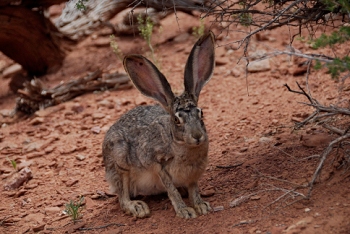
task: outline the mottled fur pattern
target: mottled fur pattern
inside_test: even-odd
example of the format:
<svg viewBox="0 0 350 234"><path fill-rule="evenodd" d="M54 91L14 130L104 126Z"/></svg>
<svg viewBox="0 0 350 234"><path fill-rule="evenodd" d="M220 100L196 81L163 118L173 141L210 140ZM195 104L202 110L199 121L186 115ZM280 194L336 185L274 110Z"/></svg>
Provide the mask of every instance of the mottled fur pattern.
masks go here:
<svg viewBox="0 0 350 234"><path fill-rule="evenodd" d="M149 195L167 192L177 215L183 218L194 218L198 214L207 214L210 209L210 204L204 201L200 196L197 182L205 170L208 159L208 138L202 118L202 111L197 106L198 96L202 87L210 79L214 66L214 38L211 32L197 42L193 48L186 66L185 85L186 89L182 95L176 97L172 92L170 86L165 78L151 62L142 56L136 55L127 56L124 61L124 66L134 84L142 93L159 101L161 105L136 107L122 116L107 132L102 147L102 151L106 172L106 178L111 187L111 191L118 194L118 198L122 209L127 213L140 218L149 216L150 210L145 202L134 200L129 199L138 195ZM188 207L182 199L177 189L179 187L187 188L190 202L192 207Z"/></svg>

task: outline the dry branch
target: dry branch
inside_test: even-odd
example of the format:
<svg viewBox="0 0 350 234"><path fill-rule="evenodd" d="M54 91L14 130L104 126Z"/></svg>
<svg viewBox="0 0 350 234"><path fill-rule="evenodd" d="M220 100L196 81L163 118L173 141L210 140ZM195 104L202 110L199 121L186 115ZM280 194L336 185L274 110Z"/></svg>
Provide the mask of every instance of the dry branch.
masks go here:
<svg viewBox="0 0 350 234"><path fill-rule="evenodd" d="M314 107L316 109L311 115L301 122L296 124L295 128L298 129L303 126L313 121L323 119L327 117L341 114L342 115L350 115L350 110L347 108L343 108L331 105L327 107L322 105L315 99L311 95L310 91L308 87L308 73L307 75L306 84L307 92L302 88L298 82L296 83L301 91L292 90L287 84L285 84L286 88L291 92L298 94L304 95L308 99L310 103L303 103L306 105ZM326 159L336 145L338 145L345 140L350 138L350 133L347 132L347 130L342 130L324 123L323 122L322 126L331 131L341 136L332 141L328 146L322 153L320 156L320 161L318 165L308 186L309 188L308 195L305 197L310 198L312 191L314 185L318 177ZM324 113L326 114L319 114Z"/></svg>
<svg viewBox="0 0 350 234"><path fill-rule="evenodd" d="M307 29L309 32L309 36L313 37L315 33L315 26L322 25L336 27L334 21L339 21L348 22L349 15L342 11L340 6L331 12L326 1L314 0L292 0L274 1L256 0L238 1L225 0L221 1L213 1L209 8L211 9L201 17L209 17L214 18L213 23L220 25L222 32L227 31L227 32L234 31L245 34L241 39L231 42L232 49L238 49L244 46L244 56L247 56L247 50L251 37L264 30L271 30L283 26L290 26L298 29L298 33L291 36L291 44L294 39L294 37L301 34L302 29ZM243 25L247 27L237 31L237 25Z"/></svg>
<svg viewBox="0 0 350 234"><path fill-rule="evenodd" d="M30 114L40 109L59 104L85 93L110 89L126 89L131 87L131 84L126 74L121 74L117 73L108 75L102 78L101 77L102 72L98 70L84 77L61 84L51 89L47 89L40 80L34 79L31 81L24 84L24 90L17 90L20 97L17 101L16 106L16 110Z"/></svg>
<svg viewBox="0 0 350 234"><path fill-rule="evenodd" d="M346 139L349 139L350 137L350 133L347 134L342 136L337 138L338 139L333 140L323 152L321 155L321 158L316 170L315 171L311 180L309 184L309 191L307 197L310 198L314 183L319 175L325 161L327 157L335 146L335 145L340 143Z"/></svg>

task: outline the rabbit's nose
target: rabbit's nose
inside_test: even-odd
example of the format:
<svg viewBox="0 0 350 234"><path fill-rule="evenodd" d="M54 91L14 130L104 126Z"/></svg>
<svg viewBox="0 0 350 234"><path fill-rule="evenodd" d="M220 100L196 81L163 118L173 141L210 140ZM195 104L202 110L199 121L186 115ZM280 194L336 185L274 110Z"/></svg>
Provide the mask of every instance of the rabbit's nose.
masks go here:
<svg viewBox="0 0 350 234"><path fill-rule="evenodd" d="M191 134L192 138L196 139L197 141L201 139L203 135L201 132L197 131Z"/></svg>

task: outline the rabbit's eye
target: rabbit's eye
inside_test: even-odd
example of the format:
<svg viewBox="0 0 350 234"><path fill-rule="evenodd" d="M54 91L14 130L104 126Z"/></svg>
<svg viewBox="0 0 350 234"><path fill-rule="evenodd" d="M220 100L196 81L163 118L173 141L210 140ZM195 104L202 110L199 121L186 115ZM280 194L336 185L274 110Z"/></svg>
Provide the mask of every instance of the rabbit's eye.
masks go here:
<svg viewBox="0 0 350 234"><path fill-rule="evenodd" d="M175 114L174 118L175 116L174 120L175 124L179 125L179 124L183 123L183 120L179 112L175 113Z"/></svg>

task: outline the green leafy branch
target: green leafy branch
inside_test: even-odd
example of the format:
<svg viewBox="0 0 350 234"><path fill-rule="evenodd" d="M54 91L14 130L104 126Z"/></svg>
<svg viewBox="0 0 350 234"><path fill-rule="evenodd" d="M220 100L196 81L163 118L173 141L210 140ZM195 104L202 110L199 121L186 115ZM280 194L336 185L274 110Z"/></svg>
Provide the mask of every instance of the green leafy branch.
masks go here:
<svg viewBox="0 0 350 234"><path fill-rule="evenodd" d="M323 48L329 46L333 46L336 44L340 44L350 40L350 27L341 27L339 30L334 32L330 35L323 34L312 42L312 48L314 49ZM331 75L332 77L337 79L341 73L346 72L350 72L350 58L349 56L345 56L341 58L335 58L329 62L325 62L323 63L320 61L316 61L315 69L318 70L324 67L326 67Z"/></svg>
<svg viewBox="0 0 350 234"><path fill-rule="evenodd" d="M327 46L332 46L339 43L343 43L349 40L350 40L350 27L344 26L339 28L339 30L334 32L330 35L323 34L318 38L313 41L312 46L313 49L323 48Z"/></svg>

